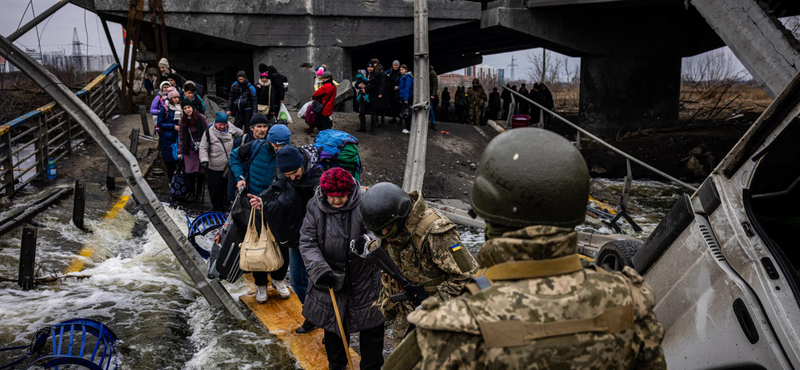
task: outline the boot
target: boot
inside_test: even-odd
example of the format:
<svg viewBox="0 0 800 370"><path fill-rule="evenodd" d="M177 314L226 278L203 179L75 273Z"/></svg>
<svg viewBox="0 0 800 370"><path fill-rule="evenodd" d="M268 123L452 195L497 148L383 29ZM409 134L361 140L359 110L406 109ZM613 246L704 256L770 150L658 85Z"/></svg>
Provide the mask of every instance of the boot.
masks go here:
<svg viewBox="0 0 800 370"><path fill-rule="evenodd" d="M266 303L268 299L268 293L267 295L268 288L267 284L263 286L257 286L256 301L260 304Z"/></svg>
<svg viewBox="0 0 800 370"><path fill-rule="evenodd" d="M272 283L274 287L277 291L282 299L288 299L290 296L290 292L283 281L277 280L272 280Z"/></svg>
<svg viewBox="0 0 800 370"><path fill-rule="evenodd" d="M294 331L298 334L301 334L308 333L314 330L318 329L318 327L312 323L307 320L302 324L303 325Z"/></svg>

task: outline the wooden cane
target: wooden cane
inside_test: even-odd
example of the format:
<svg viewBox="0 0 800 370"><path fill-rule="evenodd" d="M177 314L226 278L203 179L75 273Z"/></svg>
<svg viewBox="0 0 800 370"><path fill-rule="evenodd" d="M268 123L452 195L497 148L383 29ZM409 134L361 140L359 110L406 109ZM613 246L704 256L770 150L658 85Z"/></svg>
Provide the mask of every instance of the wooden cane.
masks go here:
<svg viewBox="0 0 800 370"><path fill-rule="evenodd" d="M348 361L349 367L352 370L354 370L350 353L348 343L340 315L335 297L334 291L329 286L329 291L333 305L335 314L342 339L343 344L345 349Z"/></svg>

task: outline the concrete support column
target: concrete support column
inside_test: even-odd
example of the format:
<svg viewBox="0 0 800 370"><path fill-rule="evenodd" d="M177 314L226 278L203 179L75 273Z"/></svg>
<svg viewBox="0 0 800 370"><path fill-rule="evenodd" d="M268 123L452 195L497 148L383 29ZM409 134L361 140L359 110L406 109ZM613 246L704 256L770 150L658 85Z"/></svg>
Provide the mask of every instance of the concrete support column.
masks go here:
<svg viewBox="0 0 800 370"><path fill-rule="evenodd" d="M753 0L691 0L692 4L759 83L772 98L776 97L788 84L800 68L800 43L783 25L779 20L763 9L766 5Z"/></svg>
<svg viewBox="0 0 800 370"><path fill-rule="evenodd" d="M599 136L613 136L619 132L634 131L643 127L667 126L677 123L680 87L681 61L680 56L586 56L581 58L580 95L580 110L579 114L580 124Z"/></svg>
<svg viewBox="0 0 800 370"><path fill-rule="evenodd" d="M329 72L333 74L334 80L339 82L345 79L353 79L350 52L344 48L332 46L308 46L306 47L278 47L260 48L253 51L253 69L254 76L258 76L258 64L263 63L274 66L278 71L288 78L289 88L286 95L285 104L290 109L298 108L311 99L314 90L315 68L322 64L326 64ZM352 104L345 104L346 109L352 110ZM341 89L347 86L340 86Z"/></svg>

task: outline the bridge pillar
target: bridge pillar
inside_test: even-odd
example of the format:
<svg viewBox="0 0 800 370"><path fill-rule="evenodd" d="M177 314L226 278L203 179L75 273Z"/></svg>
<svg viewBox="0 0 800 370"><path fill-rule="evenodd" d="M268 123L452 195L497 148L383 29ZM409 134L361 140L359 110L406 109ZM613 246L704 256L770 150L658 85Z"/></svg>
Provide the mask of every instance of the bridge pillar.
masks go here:
<svg viewBox="0 0 800 370"><path fill-rule="evenodd" d="M677 123L678 119L681 67L681 56L629 56L585 56L581 58L580 95L580 106L579 119L580 123L595 134L606 137L615 135L619 132L631 131L645 127L669 126Z"/></svg>
<svg viewBox="0 0 800 370"><path fill-rule="evenodd" d="M253 69L254 76L259 76L258 65L262 63L275 66L279 73L287 77L289 82L289 87L285 99L285 103L288 108L298 108L311 99L314 89L315 69L322 64L326 64L329 72L333 74L334 80L338 82L347 79L352 80L351 61L350 52L343 47L333 46L307 46L305 47L274 47L260 48L253 51ZM352 104L345 104L346 110L352 111Z"/></svg>

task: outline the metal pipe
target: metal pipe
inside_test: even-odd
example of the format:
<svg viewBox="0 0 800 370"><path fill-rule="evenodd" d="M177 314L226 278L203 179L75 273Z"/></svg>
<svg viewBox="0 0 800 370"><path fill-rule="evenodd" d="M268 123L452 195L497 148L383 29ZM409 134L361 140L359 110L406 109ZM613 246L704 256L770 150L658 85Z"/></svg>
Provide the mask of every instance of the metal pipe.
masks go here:
<svg viewBox="0 0 800 370"><path fill-rule="evenodd" d="M71 2L71 0L60 0L55 4L18 29L18 30L7 36L7 38L11 43L32 29L44 20L54 13L67 4Z"/></svg>
<svg viewBox="0 0 800 370"><path fill-rule="evenodd" d="M178 226L167 213L159 200L143 177L136 159L119 139L112 136L109 130L96 113L92 111L72 92L52 74L5 38L0 36L0 54L20 69L59 104L73 119L79 123L93 140L98 143L122 173L136 200L141 206L178 261L193 281L196 287L212 307L226 310L239 320L246 320L242 310L218 280L208 280L203 272L207 264L196 252Z"/></svg>
<svg viewBox="0 0 800 370"><path fill-rule="evenodd" d="M517 95L521 98L530 103L537 106L546 112L570 126L574 128L579 132L592 139L616 153L665 178L693 192L698 189L670 175L663 172L628 154L607 143L591 133L569 121L540 104L509 88L502 87L514 95Z"/></svg>
<svg viewBox="0 0 800 370"><path fill-rule="evenodd" d="M429 84L430 74L428 46L428 13L427 0L414 0L414 67L417 73L414 77L414 96L413 105L414 113L409 140L406 167L404 172L403 187L404 191L412 191L416 190L421 192L425 173L425 165L430 103L430 88Z"/></svg>

